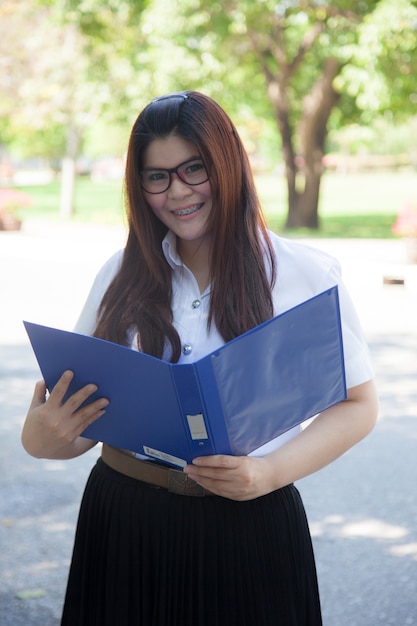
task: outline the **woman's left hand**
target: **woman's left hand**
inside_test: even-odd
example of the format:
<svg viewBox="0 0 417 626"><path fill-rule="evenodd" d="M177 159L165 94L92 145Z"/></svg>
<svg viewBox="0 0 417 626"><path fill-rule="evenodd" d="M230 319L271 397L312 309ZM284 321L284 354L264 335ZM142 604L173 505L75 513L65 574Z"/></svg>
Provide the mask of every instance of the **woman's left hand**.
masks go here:
<svg viewBox="0 0 417 626"><path fill-rule="evenodd" d="M239 501L250 500L269 493L275 489L272 475L273 469L265 456L262 458L243 456L215 455L195 458L192 465L187 465L184 471L201 486L215 494L223 497Z"/></svg>
<svg viewBox="0 0 417 626"><path fill-rule="evenodd" d="M377 396L374 382L370 380L347 390L347 400L331 407L319 415L296 436L277 449L263 457L216 455L196 458L191 465L187 465L184 470L189 476L202 486L215 494L234 500L249 500L262 496L311 474L324 467L339 457L369 433L375 425L378 412Z"/></svg>

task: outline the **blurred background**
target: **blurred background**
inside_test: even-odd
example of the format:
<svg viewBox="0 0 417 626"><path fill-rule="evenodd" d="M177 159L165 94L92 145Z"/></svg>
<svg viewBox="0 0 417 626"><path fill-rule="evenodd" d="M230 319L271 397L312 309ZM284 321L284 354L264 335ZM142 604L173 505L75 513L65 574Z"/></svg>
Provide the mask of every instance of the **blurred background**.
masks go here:
<svg viewBox="0 0 417 626"><path fill-rule="evenodd" d="M317 560L325 626L404 626L417 623L417 500L415 496L417 420L417 0L89 0L0 0L0 444L0 626L58 626L77 514L83 486L99 449L67 462L29 458L20 445L20 431L39 371L22 324L22 319L71 330L96 273L107 257L124 245L126 233L123 196L124 159L130 130L141 108L154 97L170 91L197 89L218 100L235 122L249 153L268 225L276 232L312 244L338 257L368 339L380 393L380 420L373 434L336 462L299 484L308 513Z"/></svg>
<svg viewBox="0 0 417 626"><path fill-rule="evenodd" d="M269 224L275 229L319 231L326 236L385 237L402 236L411 224L403 223L403 230L391 231L398 214L409 209L416 201L417 139L417 8L414 0L309 1L305 0L222 1L202 0L1 0L0 5L0 208L3 228L12 227L13 220L4 216L8 208L19 221L30 219L74 219L99 223L118 223L123 219L122 184L124 157L130 129L139 111L150 99L168 91L198 89L218 100L236 122L250 155ZM28 197L10 194L10 188L26 193Z"/></svg>

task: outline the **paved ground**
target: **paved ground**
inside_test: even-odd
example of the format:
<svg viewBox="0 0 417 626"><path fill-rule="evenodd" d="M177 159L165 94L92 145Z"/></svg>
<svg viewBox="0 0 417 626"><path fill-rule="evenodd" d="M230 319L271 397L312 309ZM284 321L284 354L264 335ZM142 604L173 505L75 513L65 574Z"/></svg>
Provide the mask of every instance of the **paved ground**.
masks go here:
<svg viewBox="0 0 417 626"><path fill-rule="evenodd" d="M310 520L318 566L325 626L404 626L417 623L417 297L417 266L406 265L401 241L320 241L313 244L336 255L342 261L345 279L354 298L368 337L378 379L381 407L379 424L372 435L328 468L299 483ZM22 233L0 233L0 438L2 445L0 462L0 626L58 626L79 501L86 477L98 451L93 451L81 458L64 462L31 459L21 448L19 439L21 426L38 372L21 323L22 319L71 329L95 272L106 258L124 243L124 230L100 227L48 226L27 222ZM405 285L383 285L383 276L403 278Z"/></svg>

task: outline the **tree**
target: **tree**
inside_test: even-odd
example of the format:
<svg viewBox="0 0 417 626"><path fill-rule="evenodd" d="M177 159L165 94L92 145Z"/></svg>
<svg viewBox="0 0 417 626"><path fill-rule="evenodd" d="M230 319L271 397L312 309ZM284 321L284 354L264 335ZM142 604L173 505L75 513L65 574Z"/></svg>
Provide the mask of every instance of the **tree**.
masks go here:
<svg viewBox="0 0 417 626"><path fill-rule="evenodd" d="M351 64L344 68L337 80L337 87L343 92L354 98L362 112L361 119L368 124L376 115L381 114L389 120L400 122L416 114L417 106L417 2L406 0L383 0L371 16L365 19L358 34L358 41Z"/></svg>
<svg viewBox="0 0 417 626"><path fill-rule="evenodd" d="M61 213L68 215L72 214L75 173L75 160L81 147L84 133L107 107L117 112L113 117L119 121L123 120L130 102L128 94L129 86L133 84L136 70L134 50L144 42L140 26L140 18L149 0L137 0L133 2L126 0L63 0L57 4L52 0L39 0L41 5L53 5L52 17L61 25L62 32L70 36L74 57L79 51L80 71L74 80L70 80L74 74L71 65L67 64L68 71L72 73L66 77L65 85L69 84L71 97L68 101L76 106L68 108L68 114L66 151L63 161L62 176ZM81 100L75 100L78 94Z"/></svg>
<svg viewBox="0 0 417 626"><path fill-rule="evenodd" d="M52 8L17 0L2 5L3 19L2 57L12 70L8 76L12 77L6 85L0 85L3 97L2 115L9 118L8 135L42 136L44 144L51 145L54 139L59 138L56 147L62 160L62 173L61 214L68 217L72 212L73 204L75 161L82 145L84 131L96 117L106 97L97 87L85 81L89 61L82 52L81 35L74 24L61 25Z"/></svg>
<svg viewBox="0 0 417 626"><path fill-rule="evenodd" d="M318 206L323 158L330 117L337 106L340 112L339 121L346 115L351 118L367 105L369 91L360 76L368 78L366 63L374 66L382 85L389 74L395 83L400 69L404 79L399 105L407 95L417 89L416 76L410 70L416 55L411 55L417 44L417 34L415 26L416 12L412 1L373 0L280 0L241 1L229 0L214 3L207 0L183 0L181 5L188 19L182 23L190 49L204 59L211 55L222 61L231 74L224 81L229 84L238 75L242 85L250 85L250 89L244 91L244 98L252 101L256 98L263 100L263 92L267 92L281 138L288 194L288 213L286 227L300 227L319 228ZM401 4L401 25L393 36L390 22L372 21L372 14L389 6L391 10ZM360 45L370 31L378 33L381 28L386 34L376 57L372 58L369 49ZM353 90L345 78L353 75L357 90ZM383 105L387 109L394 96L393 92L384 105L379 100L378 111ZM396 45L400 39L405 52L401 55ZM259 75L263 76L263 84L259 83ZM236 93L242 98L242 89Z"/></svg>
<svg viewBox="0 0 417 626"><path fill-rule="evenodd" d="M362 118L365 122L382 112L397 118L403 113L412 115L417 101L417 71L415 50L417 46L417 0L169 0L10 0L0 4L0 97L0 129L5 133L39 137L55 151L61 150L68 161L71 184L75 157L81 148L86 130L105 112L118 121L131 120L150 98L163 92L178 89L199 88L217 99L236 117L250 117L260 132L264 120L273 120L279 131L288 192L287 227L305 226L316 229L319 225L318 206L324 154L329 127ZM67 202L66 214L72 211L71 187L63 195Z"/></svg>
<svg viewBox="0 0 417 626"><path fill-rule="evenodd" d="M13 0L0 6L0 60L8 70L0 78L0 122L5 136L22 135L42 136L43 142L58 152L62 161L60 214L68 218L73 212L75 173L75 162L80 153L86 132L110 103L120 112L124 109L125 101L118 108L115 100L118 95L122 102L128 84L133 81L134 69L129 62L125 63L126 41L131 41L137 31L137 19L143 6L143 2L136 2L132 8L128 2L107 3L91 0L76 3L76 10L67 2ZM128 67L127 71L120 71L121 66Z"/></svg>

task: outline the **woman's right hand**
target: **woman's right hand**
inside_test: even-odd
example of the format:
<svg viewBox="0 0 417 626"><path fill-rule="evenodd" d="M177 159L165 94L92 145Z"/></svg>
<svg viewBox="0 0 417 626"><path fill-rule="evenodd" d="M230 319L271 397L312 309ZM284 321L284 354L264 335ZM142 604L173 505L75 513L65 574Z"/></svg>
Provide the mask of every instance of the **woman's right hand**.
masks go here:
<svg viewBox="0 0 417 626"><path fill-rule="evenodd" d="M93 384L86 385L63 402L73 376L73 372L65 371L54 387L48 398L46 398L46 386L43 380L36 384L31 404L28 411L22 432L22 445L30 455L39 458L64 459L76 457L94 446L96 442L80 436L86 427L103 415L109 402L106 398L100 398L85 406L83 404L98 388Z"/></svg>

